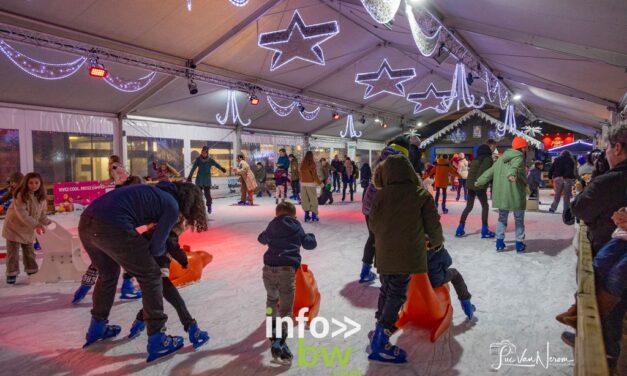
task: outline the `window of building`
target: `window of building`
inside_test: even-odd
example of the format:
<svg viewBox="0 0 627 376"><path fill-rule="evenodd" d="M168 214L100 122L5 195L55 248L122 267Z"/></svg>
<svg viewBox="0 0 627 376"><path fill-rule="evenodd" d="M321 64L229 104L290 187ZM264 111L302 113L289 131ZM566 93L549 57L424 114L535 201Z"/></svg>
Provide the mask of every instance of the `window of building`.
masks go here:
<svg viewBox="0 0 627 376"><path fill-rule="evenodd" d="M19 130L15 129L0 129L0 182L4 183L9 175L14 172L20 171L19 135Z"/></svg>
<svg viewBox="0 0 627 376"><path fill-rule="evenodd" d="M231 142L225 142L203 141L192 140L190 145L191 147L191 163L193 164L195 160L199 157L202 149L206 145L209 149L209 156L213 158L215 161L227 170L226 174L216 168L211 168L211 173L212 177L228 176L231 170L234 157L233 156L233 148ZM193 174L195 178L197 173Z"/></svg>
<svg viewBox="0 0 627 376"><path fill-rule="evenodd" d="M182 175L184 171L183 144L183 140L177 139L152 138L128 136L127 139L127 153L130 170L130 174L143 177L153 177L156 175L153 167L153 161L160 163L167 163L175 169Z"/></svg>
<svg viewBox="0 0 627 376"><path fill-rule="evenodd" d="M258 162L261 162L267 170L272 170L274 166L277 156L275 156L274 148L273 144L244 143L242 143L241 151L244 155L248 164L252 167Z"/></svg>
<svg viewBox="0 0 627 376"><path fill-rule="evenodd" d="M113 135L80 134L61 132L33 131L33 154L35 171L40 173L45 183L80 181L105 180L109 178L108 169L108 158L112 153Z"/></svg>
<svg viewBox="0 0 627 376"><path fill-rule="evenodd" d="M312 149L314 156L315 161L319 162L321 158L325 158L326 160L330 162L331 158L330 153L330 148L320 148L322 147L318 148Z"/></svg>
<svg viewBox="0 0 627 376"><path fill-rule="evenodd" d="M361 165L362 164L365 162L369 163L369 150L365 149L356 149L355 161L359 164Z"/></svg>

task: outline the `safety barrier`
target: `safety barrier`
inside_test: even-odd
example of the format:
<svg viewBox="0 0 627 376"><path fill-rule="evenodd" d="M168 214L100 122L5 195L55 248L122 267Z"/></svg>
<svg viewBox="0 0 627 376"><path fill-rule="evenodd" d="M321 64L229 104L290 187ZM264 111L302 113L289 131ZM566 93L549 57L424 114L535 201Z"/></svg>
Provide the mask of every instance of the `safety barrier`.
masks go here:
<svg viewBox="0 0 627 376"><path fill-rule="evenodd" d="M591 245L586 235L587 231L585 224L581 223L579 234L578 281L577 300L577 332L575 344L575 376L607 376L609 373L606 360L606 356L599 313L596 296L594 272L592 264L593 259Z"/></svg>

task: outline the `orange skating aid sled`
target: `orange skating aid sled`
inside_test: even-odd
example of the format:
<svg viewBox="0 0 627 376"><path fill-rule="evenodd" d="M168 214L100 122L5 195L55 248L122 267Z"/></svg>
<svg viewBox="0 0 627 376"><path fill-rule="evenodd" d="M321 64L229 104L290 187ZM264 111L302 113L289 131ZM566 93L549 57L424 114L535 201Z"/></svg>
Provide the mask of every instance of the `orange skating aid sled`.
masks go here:
<svg viewBox="0 0 627 376"><path fill-rule="evenodd" d="M318 315L321 297L313 274L306 264L301 264L299 268L297 269L295 277L295 294L293 308L293 317L297 317L299 312L303 308L308 308L308 312L304 315L307 319L307 324Z"/></svg>
<svg viewBox="0 0 627 376"><path fill-rule="evenodd" d="M192 251L188 245L184 245L183 249L187 255L188 262L188 266L184 269L179 263L172 259L169 271L170 275L169 277L173 284L178 287L184 286L200 280L204 267L212 261L213 257L212 255L204 251Z"/></svg>
<svg viewBox="0 0 627 376"><path fill-rule="evenodd" d="M430 338L431 342L435 342L450 326L452 319L453 310L451 304L448 284L433 289L429 280L427 273L413 274L411 280L408 290L407 300L400 312L399 319L395 325L399 328L408 323L430 330Z"/></svg>

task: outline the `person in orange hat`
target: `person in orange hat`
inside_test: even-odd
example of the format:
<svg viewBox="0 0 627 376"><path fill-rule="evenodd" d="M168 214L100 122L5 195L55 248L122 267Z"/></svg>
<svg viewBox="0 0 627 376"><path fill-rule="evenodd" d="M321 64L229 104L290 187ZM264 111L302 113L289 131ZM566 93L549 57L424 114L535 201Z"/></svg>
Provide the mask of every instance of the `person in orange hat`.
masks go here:
<svg viewBox="0 0 627 376"><path fill-rule="evenodd" d="M524 215L526 207L526 200L527 180L525 170L525 163L528 144L524 138L515 137L512 143L512 148L505 151L501 157L486 171L476 180L475 187L487 187L492 181L492 206L499 209L499 217L496 228L496 250L501 251L505 249L505 233L509 212L513 210L516 230L516 252L522 252L527 248L523 241L525 237L524 220Z"/></svg>

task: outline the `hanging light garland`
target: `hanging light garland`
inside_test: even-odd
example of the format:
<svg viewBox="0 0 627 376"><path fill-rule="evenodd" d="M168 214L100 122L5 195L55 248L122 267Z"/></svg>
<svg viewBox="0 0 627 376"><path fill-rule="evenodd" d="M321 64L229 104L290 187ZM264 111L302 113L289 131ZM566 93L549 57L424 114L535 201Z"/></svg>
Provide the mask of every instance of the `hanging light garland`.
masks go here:
<svg viewBox="0 0 627 376"><path fill-rule="evenodd" d="M216 119L221 125L225 125L227 123L229 116L229 112L230 112L233 123L238 123L244 126L247 126L251 124L251 119L246 120L248 121L243 121L240 115L237 103L236 97L232 90L228 89L227 94L226 108L225 113L223 117L220 116L220 114L216 114Z"/></svg>
<svg viewBox="0 0 627 376"><path fill-rule="evenodd" d="M103 78L105 82L116 89L120 91L127 92L136 92L141 90L148 86L156 76L156 72L151 72L145 76L135 80L127 80L114 75L108 74Z"/></svg>
<svg viewBox="0 0 627 376"><path fill-rule="evenodd" d="M451 108L456 101L456 111L460 110L462 101L465 107L476 109L485 106L485 98L481 97L478 101L475 96L476 95L471 94L466 80L465 65L461 62L457 62L451 86L450 96L442 101L447 110L446 112L450 111Z"/></svg>
<svg viewBox="0 0 627 376"><path fill-rule="evenodd" d="M362 133L361 131L358 132L354 129L353 116L354 115L350 114L347 116L346 127L344 131L340 131L340 137L344 138L348 136L351 138L357 138L361 137Z"/></svg>
<svg viewBox="0 0 627 376"><path fill-rule="evenodd" d="M514 105L510 103L507 107L505 117L505 122L501 123L497 125L497 132L503 136L509 131L509 133L516 134L517 130Z"/></svg>
<svg viewBox="0 0 627 376"><path fill-rule="evenodd" d="M63 63L59 64L42 62L27 56L17 51L3 40L0 40L0 50L8 58L19 68L25 72L37 78L49 80L56 80L66 78L76 73L83 65L87 61L87 57L80 57L73 61L68 63Z"/></svg>
<svg viewBox="0 0 627 376"><path fill-rule="evenodd" d="M383 24L390 22L395 16L400 6L401 0L360 0L366 10L373 19L377 22Z"/></svg>
<svg viewBox="0 0 627 376"><path fill-rule="evenodd" d="M243 7L247 4L249 0L229 0L231 3L232 4L238 7ZM187 0L190 1L192 0Z"/></svg>
<svg viewBox="0 0 627 376"><path fill-rule="evenodd" d="M434 32L430 35L424 32L414 15L411 5L406 1L405 11L407 16L411 31L412 36L419 51L423 56L428 57L433 55L437 48L440 34L443 26L438 26Z"/></svg>
<svg viewBox="0 0 627 376"><path fill-rule="evenodd" d="M490 103L494 103L498 102L500 109L506 109L506 107L509 102L509 95L507 91L503 89L503 85L496 79L489 77L486 70L484 73L484 80L486 84L486 97Z"/></svg>
<svg viewBox="0 0 627 376"><path fill-rule="evenodd" d="M267 96L267 101L270 107L277 116L283 117L287 117L292 113L295 108L299 108L299 113L304 120L310 121L315 119L318 115L320 111L320 106L311 111L306 111L303 105L296 101L293 102L286 106L282 106L277 103L271 96Z"/></svg>
<svg viewBox="0 0 627 376"><path fill-rule="evenodd" d="M80 57L73 61L68 63L48 63L37 60L22 54L4 41L0 39L0 51L11 60L14 64L25 72L37 78L48 80L57 80L69 77L77 72L85 63L89 59L92 63L92 67L95 65L104 70L103 66L97 63L97 58L94 54L89 57ZM97 76L116 89L123 92L136 92L141 90L148 86L156 76L156 72L150 72L145 76L135 80L128 80L121 77L109 74L105 69L105 74Z"/></svg>

